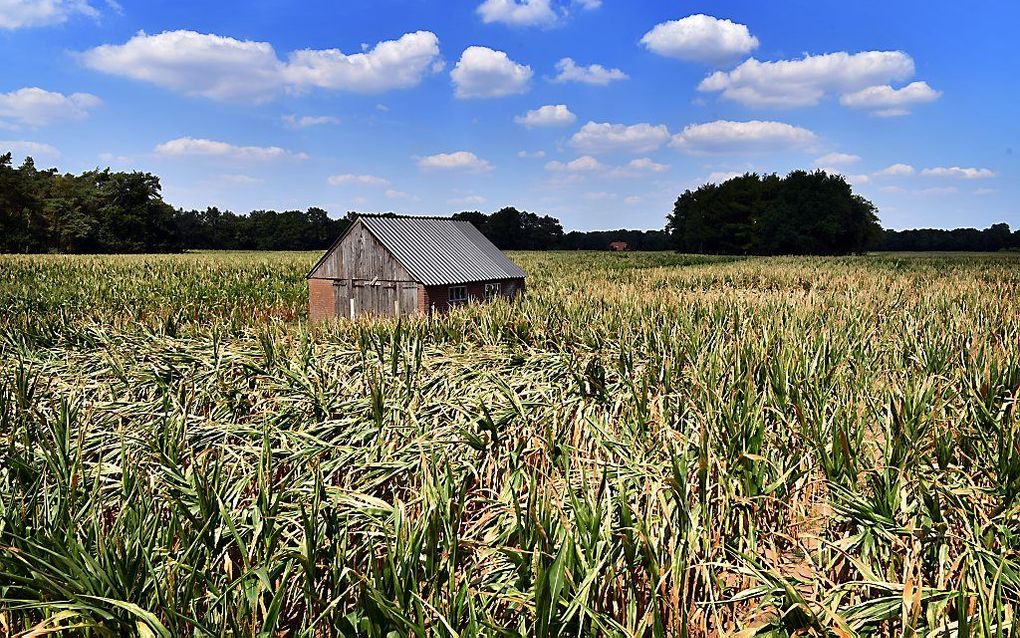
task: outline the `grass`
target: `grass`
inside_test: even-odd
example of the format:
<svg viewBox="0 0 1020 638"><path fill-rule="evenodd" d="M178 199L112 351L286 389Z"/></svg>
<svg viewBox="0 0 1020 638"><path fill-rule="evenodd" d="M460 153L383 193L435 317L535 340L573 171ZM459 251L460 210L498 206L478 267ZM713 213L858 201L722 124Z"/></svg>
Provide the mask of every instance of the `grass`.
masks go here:
<svg viewBox="0 0 1020 638"><path fill-rule="evenodd" d="M0 634L367 636L579 635L698 636L715 635L1010 636L1020 604L1020 254L730 260L666 254L524 253L513 255L529 274L529 293L522 301L461 308L444 317L306 327L305 273L317 254L209 253L174 256L0 257Z"/></svg>

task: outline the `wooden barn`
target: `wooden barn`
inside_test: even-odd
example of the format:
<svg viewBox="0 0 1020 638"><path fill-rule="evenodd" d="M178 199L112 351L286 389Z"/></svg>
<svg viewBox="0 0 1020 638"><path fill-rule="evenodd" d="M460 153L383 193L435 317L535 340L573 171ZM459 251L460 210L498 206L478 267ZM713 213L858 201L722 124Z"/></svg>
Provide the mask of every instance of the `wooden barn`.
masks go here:
<svg viewBox="0 0 1020 638"><path fill-rule="evenodd" d="M469 222L450 218L371 215L359 215L318 261L308 274L310 320L314 322L336 317L379 316L394 316L447 310L452 305L502 296L512 298L525 290L525 272L505 256Z"/></svg>

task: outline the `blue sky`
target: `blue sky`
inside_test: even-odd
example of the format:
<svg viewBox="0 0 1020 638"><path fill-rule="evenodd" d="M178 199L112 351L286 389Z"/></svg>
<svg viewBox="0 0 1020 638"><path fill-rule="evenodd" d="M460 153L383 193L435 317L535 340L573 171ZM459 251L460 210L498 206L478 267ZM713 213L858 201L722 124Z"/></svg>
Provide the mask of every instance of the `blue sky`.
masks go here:
<svg viewBox="0 0 1020 638"><path fill-rule="evenodd" d="M176 206L235 210L323 207L338 216L349 210L439 214L513 206L559 217L567 229L658 228L681 190L748 170L766 172L818 167L839 171L879 207L882 223L890 228L1020 225L1020 125L1018 119L1020 54L1015 44L1020 2L677 2L661 0L350 0L346 2L222 2L75 0L0 0L0 149L75 173L96 166L151 171L161 176L166 200Z"/></svg>

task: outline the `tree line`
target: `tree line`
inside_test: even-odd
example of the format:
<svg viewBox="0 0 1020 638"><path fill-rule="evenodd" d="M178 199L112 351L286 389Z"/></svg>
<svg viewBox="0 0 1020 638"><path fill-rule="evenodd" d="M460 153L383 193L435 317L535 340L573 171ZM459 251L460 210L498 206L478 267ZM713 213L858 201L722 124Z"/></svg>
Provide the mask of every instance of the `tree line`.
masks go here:
<svg viewBox="0 0 1020 638"><path fill-rule="evenodd" d="M0 252L33 253L45 252L94 253L174 252L191 249L256 250L323 250L347 228L357 213L353 212L334 220L321 208L282 211L256 210L244 215L210 206L204 210L175 209L163 200L159 177L145 172L114 172L108 169L87 171L79 175L59 173L56 169L38 169L31 157L15 168L10 153L0 156ZM565 233L558 219L508 207L489 214L469 210L454 217L471 221L501 249L524 250L566 249L605 249L609 242L623 238L635 249L668 249L663 231L606 231Z"/></svg>
<svg viewBox="0 0 1020 638"><path fill-rule="evenodd" d="M188 249L304 250L325 248L350 223L347 219L331 219L323 208L310 208L306 211L254 211L246 216L211 207L203 211L175 209L163 200L159 177L145 172L114 172L108 169L87 171L79 175L61 174L55 169L39 170L31 158L14 168L10 153L0 156L0 252L127 253L152 252L177 252Z"/></svg>
<svg viewBox="0 0 1020 638"><path fill-rule="evenodd" d="M513 250L607 250L611 242L624 242L629 250L674 250L727 254L842 254L872 250L971 250L990 251L1020 247L1020 231L1012 232L1007 224L997 224L986 230L958 229L882 230L874 205L853 192L842 177L821 172L795 171L786 176L749 174L681 193L663 230L564 231L558 218L507 207L494 212L466 211L453 216L472 223L499 248ZM211 207L201 210L176 209L163 201L159 177L149 173L90 170L77 175L38 168L30 157L15 168L10 152L0 156L0 252L33 253L45 252L96 253L176 252L190 249L323 250L348 227L356 212L334 220L321 208L282 211L256 210L244 215Z"/></svg>
<svg viewBox="0 0 1020 638"><path fill-rule="evenodd" d="M1007 223L997 223L983 230L973 228L939 229L885 230L872 249L878 251L973 251L990 252L1013 249L1020 250L1020 229L1012 231Z"/></svg>

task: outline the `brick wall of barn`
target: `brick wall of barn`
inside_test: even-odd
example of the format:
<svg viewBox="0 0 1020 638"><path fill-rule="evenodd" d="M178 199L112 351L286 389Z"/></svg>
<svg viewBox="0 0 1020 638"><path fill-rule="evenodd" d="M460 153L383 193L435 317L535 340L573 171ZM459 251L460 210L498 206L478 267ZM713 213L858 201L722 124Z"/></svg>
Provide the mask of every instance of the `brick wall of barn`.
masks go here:
<svg viewBox="0 0 1020 638"><path fill-rule="evenodd" d="M450 309L449 296L449 290L451 286L419 286L418 297L418 307L420 312L427 312L431 310L438 312L445 312ZM482 300L484 296L485 284L490 283L500 283L500 296L513 298L525 291L525 284L523 279L507 279L485 282L476 282L464 284L469 300Z"/></svg>
<svg viewBox="0 0 1020 638"><path fill-rule="evenodd" d="M424 285L419 284L418 289L418 294L417 298L418 302L418 313L424 314L428 311L430 303L429 298L429 291L434 289L425 287Z"/></svg>
<svg viewBox="0 0 1020 638"><path fill-rule="evenodd" d="M309 293L309 321L315 323L324 320L330 319L336 316L335 301L335 291L332 280L322 279L308 279Z"/></svg>

